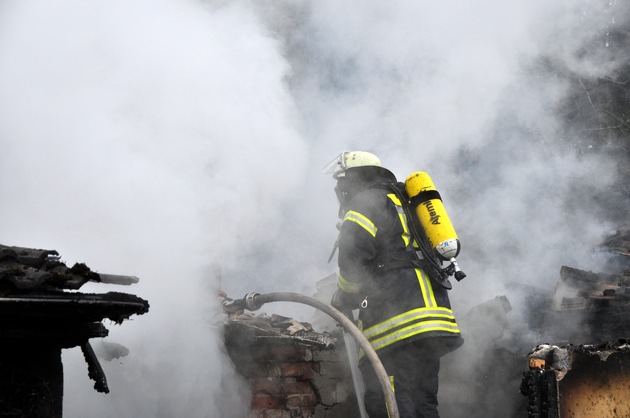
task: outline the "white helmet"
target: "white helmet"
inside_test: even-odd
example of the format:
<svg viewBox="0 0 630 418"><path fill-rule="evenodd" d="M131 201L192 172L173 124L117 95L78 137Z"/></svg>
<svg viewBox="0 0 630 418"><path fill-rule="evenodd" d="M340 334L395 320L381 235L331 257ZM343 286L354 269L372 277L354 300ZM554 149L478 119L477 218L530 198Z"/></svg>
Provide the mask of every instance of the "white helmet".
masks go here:
<svg viewBox="0 0 630 418"><path fill-rule="evenodd" d="M365 151L344 151L332 161L324 167L322 172L325 174L332 174L335 179L345 176L345 171L350 168L371 166L376 167L382 167L382 164L380 160L375 154Z"/></svg>

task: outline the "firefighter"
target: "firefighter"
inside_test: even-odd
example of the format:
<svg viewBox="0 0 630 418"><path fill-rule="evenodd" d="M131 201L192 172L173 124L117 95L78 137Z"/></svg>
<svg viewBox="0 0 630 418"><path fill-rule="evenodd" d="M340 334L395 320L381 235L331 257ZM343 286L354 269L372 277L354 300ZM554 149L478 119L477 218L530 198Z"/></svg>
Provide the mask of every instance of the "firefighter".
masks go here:
<svg viewBox="0 0 630 418"><path fill-rule="evenodd" d="M376 351L388 374L394 391L401 418L438 418L438 378L441 356L460 347L463 341L451 307L446 287L431 279L415 260L416 250L409 226L399 194L392 192L398 183L394 174L382 166L380 159L370 152L354 151L342 153L323 170L338 181L335 189L340 205L340 232L336 247L338 251L338 288L330 304L342 311L359 309L359 324L365 336ZM388 418L383 392L373 371L363 355L359 363L365 386L365 406L370 418Z"/></svg>

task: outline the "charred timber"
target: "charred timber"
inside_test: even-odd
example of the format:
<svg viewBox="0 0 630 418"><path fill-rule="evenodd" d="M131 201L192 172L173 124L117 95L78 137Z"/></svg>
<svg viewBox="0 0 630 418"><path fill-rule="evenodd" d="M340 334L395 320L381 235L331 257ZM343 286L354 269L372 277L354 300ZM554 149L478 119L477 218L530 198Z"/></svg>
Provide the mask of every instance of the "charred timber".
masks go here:
<svg viewBox="0 0 630 418"><path fill-rule="evenodd" d="M621 339L597 345L563 346L539 345L529 355L529 370L523 374L520 392L528 398L528 416L535 418L554 418L579 416L600 417L630 417L630 375L627 371L630 367L630 340Z"/></svg>
<svg viewBox="0 0 630 418"><path fill-rule="evenodd" d="M138 277L96 273L81 262L69 267L62 262L57 251L0 245L0 416L25 416L57 418L62 417L63 379L61 349L80 346L88 366L88 376L95 382L94 387L98 392L109 393L106 377L89 342L91 338L106 337L109 332L102 323L105 318L119 324L133 315L142 315L149 311L149 302L130 293L110 292L102 294L71 292L66 290L76 290L88 282L95 282L128 285L138 282Z"/></svg>

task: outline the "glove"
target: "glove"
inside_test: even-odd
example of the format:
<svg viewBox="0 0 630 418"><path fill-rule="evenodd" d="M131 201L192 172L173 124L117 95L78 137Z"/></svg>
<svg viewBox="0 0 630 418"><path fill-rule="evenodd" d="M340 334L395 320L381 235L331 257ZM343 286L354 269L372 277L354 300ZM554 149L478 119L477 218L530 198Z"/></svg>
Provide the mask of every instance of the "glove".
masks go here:
<svg viewBox="0 0 630 418"><path fill-rule="evenodd" d="M340 311L345 313L359 308L361 301L364 297L359 294L350 294L342 291L338 289L333 295L331 301L331 305Z"/></svg>
<svg viewBox="0 0 630 418"><path fill-rule="evenodd" d="M331 306L341 311L345 310L344 309L343 294L341 290L337 290L333 295L331 301Z"/></svg>

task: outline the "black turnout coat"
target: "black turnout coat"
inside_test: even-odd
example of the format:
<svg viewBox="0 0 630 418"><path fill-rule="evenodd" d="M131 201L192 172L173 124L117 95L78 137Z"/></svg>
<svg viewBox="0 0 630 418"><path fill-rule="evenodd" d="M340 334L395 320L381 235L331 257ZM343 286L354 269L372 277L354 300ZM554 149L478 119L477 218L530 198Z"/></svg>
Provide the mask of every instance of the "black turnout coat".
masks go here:
<svg viewBox="0 0 630 418"><path fill-rule="evenodd" d="M360 188L345 205L339 236L338 275L338 286L341 299L350 304L352 309L360 307L359 320L364 334L373 347L380 355L394 347L414 341L422 340L435 344L436 349L448 352L458 347L464 342L452 311L447 290L433 282L423 270L410 263L400 263L393 260L410 259L409 252L416 251L401 201L391 189L392 181L382 177L362 184Z"/></svg>

